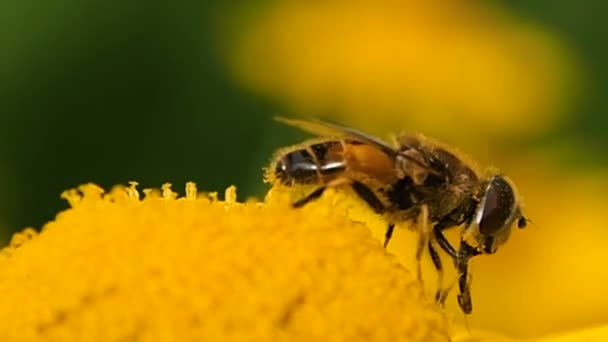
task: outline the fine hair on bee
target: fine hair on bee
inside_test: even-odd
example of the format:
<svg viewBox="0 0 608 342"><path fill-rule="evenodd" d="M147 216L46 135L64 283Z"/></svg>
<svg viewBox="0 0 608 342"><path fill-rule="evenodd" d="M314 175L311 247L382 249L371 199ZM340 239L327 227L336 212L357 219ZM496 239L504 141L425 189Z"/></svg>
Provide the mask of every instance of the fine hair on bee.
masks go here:
<svg viewBox="0 0 608 342"><path fill-rule="evenodd" d="M489 169L482 173L477 171L470 161L456 155L446 146L418 134L399 134L391 145L378 138L352 128L315 120L305 120L286 118L276 118L280 122L295 127L319 137L279 151L266 171L265 180L270 183L294 188L303 186L314 187L308 194L293 202L293 207L299 208L321 197L327 188L349 188L372 210L383 217L387 224L383 247L388 245L396 224L406 224L418 233L415 255L417 276L421 279L421 261L424 251L428 250L433 264L438 274L438 283L435 295L437 302L444 304L448 290L443 288L443 266L438 250L443 251L452 259L458 274L458 304L465 314L472 313L472 301L470 291L469 261L475 256L495 253L500 246L507 242L513 226L524 228L528 221L522 214L520 197L512 181L495 169ZM462 226L460 237L460 245L456 248L445 238L444 231Z"/></svg>

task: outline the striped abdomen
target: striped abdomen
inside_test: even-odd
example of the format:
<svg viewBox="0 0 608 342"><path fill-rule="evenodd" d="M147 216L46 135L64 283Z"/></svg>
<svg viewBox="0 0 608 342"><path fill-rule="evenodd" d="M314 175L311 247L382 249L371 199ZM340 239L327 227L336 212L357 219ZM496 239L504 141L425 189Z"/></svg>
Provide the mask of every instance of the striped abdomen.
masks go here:
<svg viewBox="0 0 608 342"><path fill-rule="evenodd" d="M303 184L312 184L330 181L342 173L346 168L346 163L344 159L344 147L342 141L328 141L309 145L300 149L289 152L279 158L274 169L274 175L277 180L286 185Z"/></svg>

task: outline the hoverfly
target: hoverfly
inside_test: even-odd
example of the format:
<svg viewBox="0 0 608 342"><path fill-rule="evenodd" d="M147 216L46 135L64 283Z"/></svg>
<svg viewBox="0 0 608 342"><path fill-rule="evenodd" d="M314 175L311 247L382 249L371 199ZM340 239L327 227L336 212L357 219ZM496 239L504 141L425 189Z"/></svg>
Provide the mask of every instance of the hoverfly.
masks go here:
<svg viewBox="0 0 608 342"><path fill-rule="evenodd" d="M292 204L295 208L301 207L322 196L327 188L348 188L374 211L383 217L387 223L384 246L390 241L395 225L406 223L417 228L419 235L416 251L418 277L422 278L420 263L425 247L429 251L433 264L439 275L439 283L435 297L438 302L443 303L448 293L442 289L443 266L438 251L438 247L444 251L453 259L458 275L459 293L457 298L460 307L465 314L470 314L472 310L468 264L471 258L480 254L492 254L507 241L513 226L524 228L528 221L521 212L521 201L515 186L511 180L493 169L481 174L446 147L421 135L400 134L392 146L380 139L349 127L324 122L282 118L276 118L281 122L320 137L279 151L264 176L267 182L292 187L313 185L317 188ZM444 230L463 226L459 248L454 248L444 235Z"/></svg>

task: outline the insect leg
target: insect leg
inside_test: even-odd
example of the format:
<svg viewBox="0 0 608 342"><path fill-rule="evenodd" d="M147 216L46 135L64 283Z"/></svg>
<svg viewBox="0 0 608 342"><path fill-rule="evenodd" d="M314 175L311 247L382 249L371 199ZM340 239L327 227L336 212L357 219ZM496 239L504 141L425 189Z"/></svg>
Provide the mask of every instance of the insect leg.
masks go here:
<svg viewBox="0 0 608 342"><path fill-rule="evenodd" d="M433 264L436 269L438 274L437 285L437 289L435 294L435 298L436 302L443 305L447 296L447 292L443 288L443 279L444 273L442 263L439 255L437 251L434 246L433 241L428 241L428 248Z"/></svg>
<svg viewBox="0 0 608 342"><path fill-rule="evenodd" d="M454 260L459 276L459 286L461 290L458 299L461 308L471 307L470 291L469 286L467 265L468 259L465 262L463 251L458 251L452 246L443 233L443 230L456 226L462 223L447 216L438 222L433 229L434 239L442 250L443 250ZM438 286L435 298L438 303L443 304L447 298L448 293L451 286L447 289L442 289L443 275L443 271L438 269ZM431 249L434 249L430 242L429 247L434 264L435 262L435 258ZM460 267L458 266L459 262L461 263ZM437 264L434 265L437 269Z"/></svg>
<svg viewBox="0 0 608 342"><path fill-rule="evenodd" d="M356 194L372 208L375 212L379 214L383 213L386 209L384 205L378 197L374 193L369 187L362 183L357 181L353 181L351 186ZM389 223L385 234L385 238L383 246L386 248L392 236L395 224Z"/></svg>
<svg viewBox="0 0 608 342"><path fill-rule="evenodd" d="M417 275L418 279L422 282L422 276L421 263L423 252L429 241L429 237L431 233L429 224L428 219L428 205L422 205L420 211L419 216L417 221L418 229L418 237L419 237L416 250L416 259Z"/></svg>
<svg viewBox="0 0 608 342"><path fill-rule="evenodd" d="M464 241L461 241L461 245L456 262L456 267L459 274L459 279L458 281L460 293L457 298L458 299L458 303L462 311L466 314L471 314L472 310L472 303L470 289L471 278L468 272L468 263L471 258L481 253Z"/></svg>
<svg viewBox="0 0 608 342"><path fill-rule="evenodd" d="M459 257L458 253L453 246L452 246L443 233L443 229L444 230L459 224L454 222L448 218L442 220L436 224L433 230L434 237L440 247L451 257L455 260Z"/></svg>
<svg viewBox="0 0 608 342"><path fill-rule="evenodd" d="M318 188L303 198L293 203L292 206L295 208L300 208L312 201L316 200L323 195L324 191L328 188L332 188L347 184L351 182L347 179L343 178L338 179L334 180L325 185Z"/></svg>
<svg viewBox="0 0 608 342"><path fill-rule="evenodd" d="M393 231L395 226L395 224L391 223L389 223L385 234L385 238L383 246L386 249L390 240L392 236Z"/></svg>
<svg viewBox="0 0 608 342"><path fill-rule="evenodd" d="M308 203L315 200L319 198L327 188L326 186L322 186L309 194L305 197L293 203L292 205L294 208L298 208L302 207Z"/></svg>
<svg viewBox="0 0 608 342"><path fill-rule="evenodd" d="M373 192L369 187L358 181L352 181L351 186L357 195L364 201L377 213L383 213L385 210L385 206L381 201Z"/></svg>
<svg viewBox="0 0 608 342"><path fill-rule="evenodd" d="M471 314L472 310L472 301L470 291L470 276L466 267L462 273L460 273L458 283L460 292L457 297L458 303L462 311L466 314Z"/></svg>

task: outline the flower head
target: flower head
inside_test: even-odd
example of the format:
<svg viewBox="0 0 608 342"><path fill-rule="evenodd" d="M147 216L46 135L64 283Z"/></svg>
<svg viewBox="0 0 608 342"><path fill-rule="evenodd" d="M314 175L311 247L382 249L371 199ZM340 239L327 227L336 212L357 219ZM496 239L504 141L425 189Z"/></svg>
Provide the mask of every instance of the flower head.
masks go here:
<svg viewBox="0 0 608 342"><path fill-rule="evenodd" d="M227 188L223 202L215 193L200 194L193 183L187 183L185 196L180 197L166 184L159 190L144 190L142 198L134 185L115 188L106 195L100 187L90 184L64 192L63 197L72 205L38 233L30 227L14 235L10 245L0 252L0 338L4 341L311 341L448 341L451 335L453 341L510 341L494 333L450 327L444 314L425 294L422 285L373 238L368 226L351 221L345 213L353 211L366 221L372 219L341 195L332 193L299 210L290 209L284 191L273 189L265 201L237 202L235 188ZM605 341L608 329L601 326L595 329L558 335L536 341Z"/></svg>
<svg viewBox="0 0 608 342"><path fill-rule="evenodd" d="M365 226L348 220L346 216L330 214L340 210L340 202L323 203L294 211L280 201L238 203L234 188L227 189L225 201L217 200L216 194L197 194L194 184L188 183L185 197L179 197L166 185L159 191L145 190L142 198L134 186L117 188L106 194L96 185L87 185L63 193L71 207L45 226L39 235L31 228L17 234L0 255L0 338L4 341L201 341L447 341L448 337L446 320L436 306L424 296L422 287L396 260L384 251Z"/></svg>

